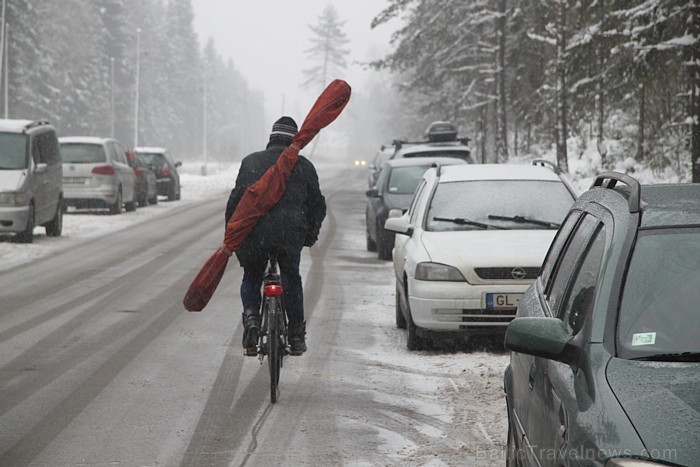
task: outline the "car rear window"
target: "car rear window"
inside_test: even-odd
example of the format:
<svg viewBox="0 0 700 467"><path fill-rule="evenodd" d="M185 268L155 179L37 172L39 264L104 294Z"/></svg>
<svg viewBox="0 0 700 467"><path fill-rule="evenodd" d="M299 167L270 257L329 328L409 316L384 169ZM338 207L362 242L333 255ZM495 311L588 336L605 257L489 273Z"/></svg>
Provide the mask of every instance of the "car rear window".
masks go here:
<svg viewBox="0 0 700 467"><path fill-rule="evenodd" d="M106 162L106 154L102 145L96 144L74 143L62 143L60 146L61 156L64 163L93 163Z"/></svg>
<svg viewBox="0 0 700 467"><path fill-rule="evenodd" d="M634 248L625 281L618 322L618 341L621 355L625 358L634 358L654 354L675 354L687 352L700 352L700 314L698 306L700 297L700 228L684 228L680 229L658 229L640 232Z"/></svg>
<svg viewBox="0 0 700 467"><path fill-rule="evenodd" d="M167 161L164 155L159 153L150 153L140 152L136 154L138 154L143 160L147 165L161 165L167 162Z"/></svg>
<svg viewBox="0 0 700 467"><path fill-rule="evenodd" d="M426 223L426 230L433 231L462 230L475 230L484 228L463 221L468 221L495 226L504 229L556 229L562 223L573 203L574 199L563 183L556 181L528 180L480 180L478 181L463 181L439 183L431 200ZM494 217L519 218L514 220L494 219ZM435 220L436 217L443 219L461 219L462 221ZM545 226L541 223L552 223Z"/></svg>
<svg viewBox="0 0 700 467"><path fill-rule="evenodd" d="M27 146L26 135L14 133L0 133L0 170L14 170L26 168L28 161L26 148Z"/></svg>
<svg viewBox="0 0 700 467"><path fill-rule="evenodd" d="M426 165L424 166L396 167L392 169L387 189L388 193L393 194L413 194L423 175L430 166Z"/></svg>

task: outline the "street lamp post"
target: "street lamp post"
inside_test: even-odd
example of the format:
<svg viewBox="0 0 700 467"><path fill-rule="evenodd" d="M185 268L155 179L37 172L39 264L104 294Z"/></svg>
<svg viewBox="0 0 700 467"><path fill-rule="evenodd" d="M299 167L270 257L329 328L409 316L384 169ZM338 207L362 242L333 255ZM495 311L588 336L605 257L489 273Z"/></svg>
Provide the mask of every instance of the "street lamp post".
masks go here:
<svg viewBox="0 0 700 467"><path fill-rule="evenodd" d="M138 146L139 118L139 109L140 87L140 67L141 45L141 30L139 27L137 30L137 42L136 77L136 95L135 99L134 138L134 147Z"/></svg>
<svg viewBox="0 0 700 467"><path fill-rule="evenodd" d="M111 85L110 83L111 99L111 137L114 138L115 134L115 121L116 117L115 102L115 61L114 57L110 57L110 77Z"/></svg>
<svg viewBox="0 0 700 467"><path fill-rule="evenodd" d="M205 176L207 175L207 164L208 160L207 147L207 113L208 109L207 104L207 91L208 65L205 57L203 92L203 148L204 164L201 170L201 174Z"/></svg>

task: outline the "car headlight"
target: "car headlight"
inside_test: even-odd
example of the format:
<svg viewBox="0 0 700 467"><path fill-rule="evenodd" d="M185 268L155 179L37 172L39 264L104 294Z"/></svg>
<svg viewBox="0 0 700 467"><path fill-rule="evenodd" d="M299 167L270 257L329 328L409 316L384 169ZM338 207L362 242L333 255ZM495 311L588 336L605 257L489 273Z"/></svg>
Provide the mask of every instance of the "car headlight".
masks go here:
<svg viewBox="0 0 700 467"><path fill-rule="evenodd" d="M464 282L465 280L463 276L459 270L451 266L438 263L426 262L422 262L417 265L415 275L415 280L434 281L453 281Z"/></svg>
<svg viewBox="0 0 700 467"><path fill-rule="evenodd" d="M22 205L26 204L26 193L20 192L4 192L0 194L0 204L5 205Z"/></svg>
<svg viewBox="0 0 700 467"><path fill-rule="evenodd" d="M662 467L667 466L667 464L663 464L648 460L629 458L611 458L605 463L605 467Z"/></svg>

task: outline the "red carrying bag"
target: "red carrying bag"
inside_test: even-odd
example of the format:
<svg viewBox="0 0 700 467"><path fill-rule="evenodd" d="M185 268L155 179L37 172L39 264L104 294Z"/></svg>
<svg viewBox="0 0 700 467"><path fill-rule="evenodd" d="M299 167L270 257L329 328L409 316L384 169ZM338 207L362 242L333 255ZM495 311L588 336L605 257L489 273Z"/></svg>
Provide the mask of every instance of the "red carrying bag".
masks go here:
<svg viewBox="0 0 700 467"><path fill-rule="evenodd" d="M275 165L269 168L258 181L246 189L227 225L223 243L201 268L189 287L183 301L185 308L189 311L202 311L209 301L222 278L230 257L241 245L259 219L277 203L284 193L286 181L297 161L299 152L325 127L335 120L348 103L351 93L351 87L343 80L333 80L317 99L292 142L280 155Z"/></svg>

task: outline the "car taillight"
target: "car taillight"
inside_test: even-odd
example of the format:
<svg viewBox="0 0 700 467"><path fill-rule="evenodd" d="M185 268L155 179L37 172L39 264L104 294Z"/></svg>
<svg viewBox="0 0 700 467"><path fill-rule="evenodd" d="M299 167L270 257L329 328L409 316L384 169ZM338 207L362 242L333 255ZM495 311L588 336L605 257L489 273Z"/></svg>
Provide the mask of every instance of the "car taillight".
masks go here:
<svg viewBox="0 0 700 467"><path fill-rule="evenodd" d="M167 164L163 164L163 165L161 168L161 173L162 177L169 177L169 168Z"/></svg>
<svg viewBox="0 0 700 467"><path fill-rule="evenodd" d="M115 175L115 171L113 166L109 165L104 165L106 166L98 166L93 168L92 171L93 174L102 175L114 176Z"/></svg>
<svg viewBox="0 0 700 467"><path fill-rule="evenodd" d="M141 172L135 167L134 166L133 170L136 176L136 177L140 178L141 176Z"/></svg>
<svg viewBox="0 0 700 467"><path fill-rule="evenodd" d="M283 291L283 290L282 286L272 284L274 285L266 285L264 288L264 295L267 296L278 296L282 295Z"/></svg>

